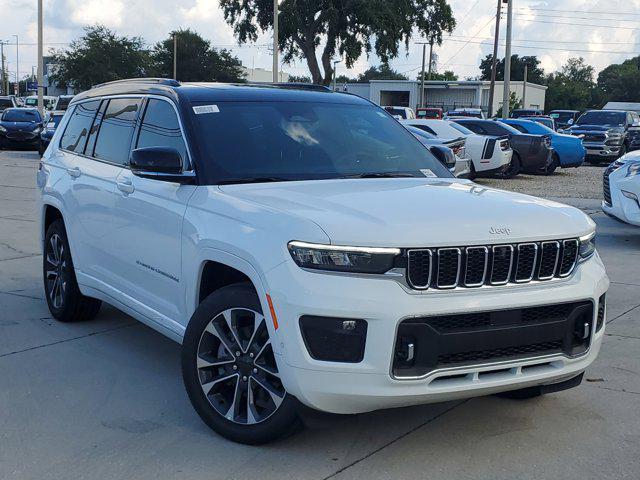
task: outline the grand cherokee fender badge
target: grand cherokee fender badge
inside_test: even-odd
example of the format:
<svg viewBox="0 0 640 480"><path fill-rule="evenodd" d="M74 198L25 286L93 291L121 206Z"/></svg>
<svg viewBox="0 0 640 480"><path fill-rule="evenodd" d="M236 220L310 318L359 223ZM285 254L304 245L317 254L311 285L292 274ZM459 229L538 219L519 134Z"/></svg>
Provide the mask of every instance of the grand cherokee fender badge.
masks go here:
<svg viewBox="0 0 640 480"><path fill-rule="evenodd" d="M511 235L511 228L505 227L497 227L493 226L489 228L489 233L493 235Z"/></svg>

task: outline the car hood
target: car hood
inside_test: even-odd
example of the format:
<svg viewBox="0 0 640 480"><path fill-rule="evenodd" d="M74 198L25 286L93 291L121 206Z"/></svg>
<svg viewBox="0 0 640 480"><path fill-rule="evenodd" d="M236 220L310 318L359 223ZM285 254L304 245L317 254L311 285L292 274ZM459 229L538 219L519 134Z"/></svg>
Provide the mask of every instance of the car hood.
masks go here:
<svg viewBox="0 0 640 480"><path fill-rule="evenodd" d="M622 127L614 125L595 125L586 124L582 125L576 125L572 126L569 130L573 132L584 131L594 131L605 132L613 130L618 131L623 131Z"/></svg>
<svg viewBox="0 0 640 480"><path fill-rule="evenodd" d="M32 131L36 128L36 124L32 122L0 122L0 126L1 125L8 131Z"/></svg>
<svg viewBox="0 0 640 480"><path fill-rule="evenodd" d="M327 235L333 244L349 245L407 247L465 245L568 238L589 234L596 226L591 219L575 208L534 197L484 187L466 180L430 178L404 178L400 179L348 179L220 186L222 193L287 214L294 218L304 217L316 223ZM305 241L304 237L290 239Z"/></svg>

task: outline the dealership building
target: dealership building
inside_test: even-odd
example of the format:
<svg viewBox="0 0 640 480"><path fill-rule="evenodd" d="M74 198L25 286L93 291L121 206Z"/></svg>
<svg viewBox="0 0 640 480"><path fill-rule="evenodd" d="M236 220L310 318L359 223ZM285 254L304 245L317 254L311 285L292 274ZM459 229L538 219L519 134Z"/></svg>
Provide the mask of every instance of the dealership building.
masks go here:
<svg viewBox="0 0 640 480"><path fill-rule="evenodd" d="M425 107L440 107L445 111L457 108L480 108L486 112L488 111L490 82L486 81L464 80L466 81L425 81ZM370 100L382 106L402 106L416 108L420 100L419 94L421 86L420 82L416 80L373 80L368 83L348 83L344 85L344 90ZM520 81L511 81L510 89L523 104L523 108L544 109L545 103L546 86ZM495 114L502 104L504 82L498 80L495 85L493 111Z"/></svg>

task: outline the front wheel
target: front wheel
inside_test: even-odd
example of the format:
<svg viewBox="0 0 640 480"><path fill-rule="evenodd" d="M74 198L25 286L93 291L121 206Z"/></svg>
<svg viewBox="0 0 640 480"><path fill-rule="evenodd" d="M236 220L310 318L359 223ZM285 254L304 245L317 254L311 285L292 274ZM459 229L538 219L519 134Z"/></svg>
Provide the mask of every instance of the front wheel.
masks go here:
<svg viewBox="0 0 640 480"><path fill-rule="evenodd" d="M244 284L237 284L222 288L208 296L197 308L186 330L182 348L182 370L185 387L194 408L204 422L217 433L233 441L246 444L263 444L281 437L294 429L299 424L296 399L287 393L281 381L267 325L267 320L263 315L258 296L251 286Z"/></svg>
<svg viewBox="0 0 640 480"><path fill-rule="evenodd" d="M558 154L554 151L551 163L546 167L545 172L544 170L545 175L552 175L555 171L560 165L560 160Z"/></svg>
<svg viewBox="0 0 640 480"><path fill-rule="evenodd" d="M519 174L521 170L521 161L519 155L514 151L511 161L506 169L497 176L504 179L509 179L513 178Z"/></svg>

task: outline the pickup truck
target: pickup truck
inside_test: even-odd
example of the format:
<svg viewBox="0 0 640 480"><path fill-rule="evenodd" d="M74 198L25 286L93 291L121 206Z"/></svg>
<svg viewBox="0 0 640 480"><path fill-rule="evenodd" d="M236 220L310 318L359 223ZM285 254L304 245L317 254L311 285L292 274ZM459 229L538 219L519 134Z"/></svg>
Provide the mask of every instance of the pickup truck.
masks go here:
<svg viewBox="0 0 640 480"><path fill-rule="evenodd" d="M575 124L563 132L567 134L583 137L583 144L587 150L586 160L595 163L605 161L609 163L614 160L621 157L629 151L640 148L640 117L637 113L618 110L589 110L579 117Z"/></svg>

